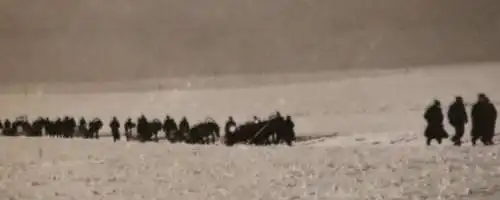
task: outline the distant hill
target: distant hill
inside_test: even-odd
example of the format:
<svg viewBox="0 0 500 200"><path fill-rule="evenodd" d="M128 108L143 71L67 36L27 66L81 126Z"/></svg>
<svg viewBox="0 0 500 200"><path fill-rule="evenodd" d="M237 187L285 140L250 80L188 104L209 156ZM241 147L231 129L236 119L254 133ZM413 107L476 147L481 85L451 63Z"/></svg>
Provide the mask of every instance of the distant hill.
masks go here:
<svg viewBox="0 0 500 200"><path fill-rule="evenodd" d="M339 69L400 67L500 60L500 1L494 0L310 0L115 0L47 0L43 1L27 0L1 0L0 8L0 83L15 83L66 81L115 81L150 78L177 77L193 75L207 75L257 73L304 72Z"/></svg>

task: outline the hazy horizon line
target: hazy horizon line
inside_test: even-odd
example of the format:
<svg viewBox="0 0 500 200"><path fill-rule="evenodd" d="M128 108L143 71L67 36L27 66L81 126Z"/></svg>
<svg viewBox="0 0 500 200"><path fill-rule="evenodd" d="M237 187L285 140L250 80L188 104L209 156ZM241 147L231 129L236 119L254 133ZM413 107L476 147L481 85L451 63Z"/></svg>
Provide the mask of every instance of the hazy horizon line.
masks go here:
<svg viewBox="0 0 500 200"><path fill-rule="evenodd" d="M284 85L304 83L309 83L340 80L354 78L373 77L403 73L407 73L413 71L439 69L454 67L453 69L469 67L472 65L476 67L487 67L500 62L471 62L469 63L462 63L442 65L430 65L386 68L364 69L335 69L319 71L301 72L269 73L226 74L211 76L195 74L197 75L170 77L137 79L126 81L117 80L101 81L76 81L72 82L66 81L38 82L12 83L5 83L0 86L0 94L35 94L39 91L51 94L70 94L99 93L144 92L178 90L194 90L255 88L278 85Z"/></svg>

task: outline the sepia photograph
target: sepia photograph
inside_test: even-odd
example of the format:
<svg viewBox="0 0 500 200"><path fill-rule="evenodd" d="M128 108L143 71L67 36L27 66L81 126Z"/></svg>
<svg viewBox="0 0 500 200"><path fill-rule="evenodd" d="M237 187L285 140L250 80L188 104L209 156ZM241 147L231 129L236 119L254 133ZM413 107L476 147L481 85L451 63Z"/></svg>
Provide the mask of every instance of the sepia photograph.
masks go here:
<svg viewBox="0 0 500 200"><path fill-rule="evenodd" d="M0 199L11 200L173 200L418 200L423 199L472 200L500 200L500 133L497 108L500 104L500 0L177 0L0 0Z"/></svg>

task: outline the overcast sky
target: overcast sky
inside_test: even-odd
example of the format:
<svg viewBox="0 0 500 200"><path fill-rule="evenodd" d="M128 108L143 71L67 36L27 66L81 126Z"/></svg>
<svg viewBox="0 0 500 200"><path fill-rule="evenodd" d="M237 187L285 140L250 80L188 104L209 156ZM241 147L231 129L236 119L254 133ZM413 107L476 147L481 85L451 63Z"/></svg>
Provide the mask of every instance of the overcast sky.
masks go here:
<svg viewBox="0 0 500 200"><path fill-rule="evenodd" d="M290 0L102 0L0 0L0 82L63 81L94 81L132 79L153 77L239 73L263 73L287 71L292 72L327 70L342 68L405 67L414 65L443 64L466 61L497 61L500 57L500 1L496 0Z"/></svg>

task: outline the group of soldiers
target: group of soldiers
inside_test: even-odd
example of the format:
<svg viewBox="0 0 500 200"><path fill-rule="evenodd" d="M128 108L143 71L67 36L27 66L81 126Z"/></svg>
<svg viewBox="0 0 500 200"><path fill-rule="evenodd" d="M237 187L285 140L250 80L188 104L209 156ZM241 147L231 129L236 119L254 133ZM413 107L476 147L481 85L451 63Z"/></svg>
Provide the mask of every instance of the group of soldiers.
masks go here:
<svg viewBox="0 0 500 200"><path fill-rule="evenodd" d="M27 136L41 136L45 135L51 137L71 138L80 136L86 138L99 138L99 132L103 126L102 120L95 118L87 123L87 121L82 117L77 125L75 118L67 116L53 120L46 117L40 117L35 120L31 123L28 120L26 116L21 116L12 122L7 118L4 122L0 121L0 129L3 135L8 136L17 136L21 134L25 134Z"/></svg>
<svg viewBox="0 0 500 200"><path fill-rule="evenodd" d="M182 117L178 124L171 116L167 115L163 122L156 118L150 121L142 114L135 123L131 118L127 118L123 125L124 134L127 141L134 140L138 140L142 142L149 141L159 141L159 132L164 132L165 138L171 142L181 142L205 144L214 142L220 138L219 126L213 119L208 118L204 121L191 126L186 117ZM26 117L18 117L12 124L7 118L2 124L0 120L0 125L3 135L10 136L17 136L23 134L27 136L43 136L67 138L79 137L99 139L99 133L103 127L103 123L101 119L95 118L87 123L86 119L82 117L78 122L72 117L67 116L53 120L48 118L40 117L30 123ZM122 132L121 131L122 125L116 117L112 117L109 126L113 140L116 142L121 139ZM227 136L235 134L239 127L231 115L225 124L224 131ZM270 131L269 138L262 139L272 141L269 143L274 143L278 140L277 131ZM253 121L245 123L248 124L258 124L263 122L258 117L254 116ZM294 126L290 116L286 116L286 123ZM269 123L265 121L266 126L260 129L269 129ZM277 118L282 119L281 114L277 112ZM255 134L259 134L264 131L259 129ZM234 139L239 137L230 137ZM133 134L135 129L136 134Z"/></svg>
<svg viewBox="0 0 500 200"><path fill-rule="evenodd" d="M136 128L137 135L135 138L141 141L159 140L159 132L163 130L166 139L174 140L175 134L183 133L183 135L190 130L190 125L186 117L182 117L178 126L175 121L171 116L167 115L163 123L158 119L154 119L150 122L143 114L138 118L136 123L133 122L131 118L127 118L124 124L123 123L124 133L127 141L134 139L133 132L134 128ZM113 117L109 125L114 142L120 140L121 136L120 127L121 129L121 124L117 118Z"/></svg>
<svg viewBox="0 0 500 200"><path fill-rule="evenodd" d="M230 146L235 144L242 143L250 144L255 145L264 145L277 144L284 143L290 146L296 139L294 128L295 124L292 119L290 115L283 117L278 111L276 114L271 116L265 120L261 120L254 116L253 122L251 121L237 125L231 117L226 124L225 131L226 132L225 139L225 143Z"/></svg>
<svg viewBox="0 0 500 200"><path fill-rule="evenodd" d="M484 145L494 145L493 139L495 134L495 130L497 115L497 111L494 104L490 100L484 93L480 93L477 100L472 107L470 117L472 122L471 133L471 141L474 147L479 139ZM433 104L429 106L425 112L424 117L427 123L427 126L425 132L426 142L427 146L431 144L432 140L436 140L441 145L442 140L448 138L449 134L444 127L443 123L444 119L444 115L442 110L440 100L434 100ZM447 114L449 124L455 129L455 135L449 139L457 146L462 145L462 138L465 132L465 125L469 122L469 118L463 98L461 96L457 96L454 101L449 107Z"/></svg>
<svg viewBox="0 0 500 200"><path fill-rule="evenodd" d="M181 142L206 144L215 142L220 137L219 126L214 120L210 118L191 127L186 117L182 117L178 125L168 114L163 122L158 119L149 120L142 114L135 123L128 117L123 125L126 141L136 139L142 142L147 141L159 141L159 132L163 131L166 139L172 142ZM3 135L10 136L15 136L23 133L28 136L42 136L72 138L72 137L99 138L99 133L104 124L98 117L88 122L82 117L78 122L72 117L67 116L53 120L47 118L39 117L31 123L24 117L18 117L13 123L7 119L2 123L0 120L0 129ZM267 120L261 120L255 116L252 121L238 125L231 116L227 119L224 129L226 143L231 145L238 143L263 144L274 144L285 142L290 145L295 139L294 124L290 116L283 117L277 112ZM470 117L472 122L471 135L472 146L476 144L479 139L484 145L493 145L497 113L495 106L484 93L480 93L477 100L472 107ZM436 100L427 108L424 115L427 125L424 133L427 145L431 145L432 140L436 140L440 145L449 135L444 126L444 114L439 100ZM448 122L455 129L455 134L450 140L457 146L463 145L462 138L465 132L465 125L469 122L469 118L464 101L461 96L457 96L454 101L449 107L447 114ZM121 139L121 122L114 116L109 124L114 142ZM136 137L132 132L136 129Z"/></svg>
<svg viewBox="0 0 500 200"><path fill-rule="evenodd" d="M165 133L165 138L171 142L177 142L181 141L191 143L213 143L220 138L220 133L219 126L213 119L208 118L204 121L191 126L186 117L182 117L178 125L173 117L167 115L162 124L162 122L158 119L154 119L150 121L143 115L140 116L135 124L131 118L127 118L123 124L124 132L127 141L134 139L133 130L135 127L137 133L135 139L142 141L158 141L160 132ZM226 137L236 134L236 133L242 125L254 124L256 125L263 122L256 116L254 116L252 121L238 125L232 116L229 116L224 127L224 133ZM121 122L115 117L113 117L109 125L113 139L115 142L121 139ZM283 125L289 127L293 130L294 124L292 121L291 116L287 115L284 119L278 111L275 117L284 121ZM279 133L281 131L270 131L272 132L266 140L270 141L270 143L278 143ZM269 127L262 127L261 133L265 129ZM263 123L269 124L269 120ZM260 134L256 132L252 134Z"/></svg>

